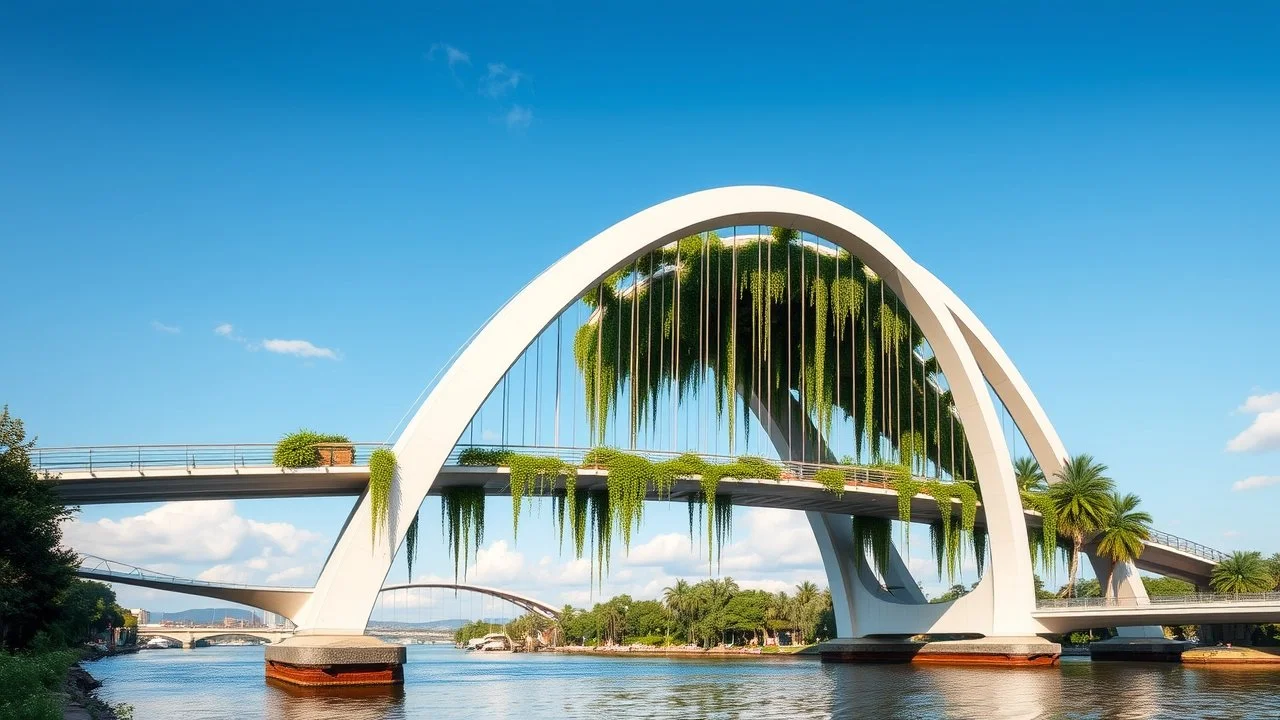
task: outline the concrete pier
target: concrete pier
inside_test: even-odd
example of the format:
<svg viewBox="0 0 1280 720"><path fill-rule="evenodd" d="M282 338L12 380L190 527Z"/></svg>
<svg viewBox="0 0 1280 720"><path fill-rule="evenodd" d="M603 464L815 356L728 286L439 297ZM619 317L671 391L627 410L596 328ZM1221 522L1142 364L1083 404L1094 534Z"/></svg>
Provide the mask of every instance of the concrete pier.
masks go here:
<svg viewBox="0 0 1280 720"><path fill-rule="evenodd" d="M265 648L265 674L268 679L303 686L359 686L403 684L403 666L406 660L406 647L401 645L390 644L374 637L351 635L326 636L322 635L300 635Z"/></svg>
<svg viewBox="0 0 1280 720"><path fill-rule="evenodd" d="M818 649L823 662L874 663L912 663L1013 666L1053 666L1058 664L1061 654L1061 646L1035 636L1023 637L997 637L961 640L929 641L906 639L892 639L865 638L832 640L821 644Z"/></svg>

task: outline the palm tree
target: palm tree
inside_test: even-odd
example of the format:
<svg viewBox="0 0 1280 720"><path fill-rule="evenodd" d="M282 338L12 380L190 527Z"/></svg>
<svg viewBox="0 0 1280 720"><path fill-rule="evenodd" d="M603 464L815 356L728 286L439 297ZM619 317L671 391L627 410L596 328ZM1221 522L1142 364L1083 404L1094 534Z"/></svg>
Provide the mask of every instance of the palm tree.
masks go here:
<svg viewBox="0 0 1280 720"><path fill-rule="evenodd" d="M1111 496L1111 512L1101 528L1097 541L1098 553L1111 560L1102 594L1109 597L1113 595L1112 582L1116 565L1131 562L1141 555L1145 542L1150 536L1151 517L1147 512L1137 509L1141 501L1137 495L1131 493L1123 495L1117 492Z"/></svg>
<svg viewBox="0 0 1280 720"><path fill-rule="evenodd" d="M1015 460L1014 467L1015 477L1018 488L1021 492L1036 492L1043 491L1047 484L1046 478L1041 468L1033 457L1022 457Z"/></svg>
<svg viewBox="0 0 1280 720"><path fill-rule="evenodd" d="M677 624L683 626L686 631L686 638L691 640L691 626L690 617L696 601L692 588L686 580L678 579L674 586L665 587L663 594L663 602L667 609L676 619Z"/></svg>
<svg viewBox="0 0 1280 720"><path fill-rule="evenodd" d="M1048 493L1056 508L1058 531L1072 541L1068 572L1069 578L1068 587L1073 595L1077 576L1080 551L1086 538L1104 527L1112 511L1111 497L1114 490L1114 482L1105 474L1107 466L1096 461L1090 454L1080 454L1068 460L1061 471L1055 474L1059 481L1049 487Z"/></svg>
<svg viewBox="0 0 1280 720"><path fill-rule="evenodd" d="M1232 555L1215 565L1210 575L1210 585L1215 591L1225 593L1242 593L1263 592L1271 590L1275 584L1275 580L1260 552L1235 551Z"/></svg>
<svg viewBox="0 0 1280 720"><path fill-rule="evenodd" d="M1268 567L1274 579L1274 589L1280 589L1280 552L1274 553L1266 561Z"/></svg>

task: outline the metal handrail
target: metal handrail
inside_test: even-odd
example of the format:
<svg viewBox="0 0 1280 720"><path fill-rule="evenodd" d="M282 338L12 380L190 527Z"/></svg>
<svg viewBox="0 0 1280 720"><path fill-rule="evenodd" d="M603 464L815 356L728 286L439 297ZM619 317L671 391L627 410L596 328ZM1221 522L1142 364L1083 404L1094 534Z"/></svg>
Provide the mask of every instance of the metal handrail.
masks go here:
<svg viewBox="0 0 1280 720"><path fill-rule="evenodd" d="M1047 611L1098 608L1143 608L1157 606L1220 604L1280 604L1280 592L1261 592L1257 593L1198 593L1183 595L1153 596L1143 599L1131 597L1122 598L1108 597L1060 598L1037 600L1037 609Z"/></svg>
<svg viewBox="0 0 1280 720"><path fill-rule="evenodd" d="M871 487L893 491L892 481L898 476L894 471L868 466L827 464L782 460L766 458L768 462L781 466L781 480L814 482L815 475L819 470L832 469L844 472L847 487ZM581 465L587 454L596 448L586 447L552 447L508 445L497 448L491 445L479 445L459 444L451 451L446 463L456 465L462 452L472 448L481 449L497 449L545 457L555 457L566 462ZM625 451L653 461L671 460L680 456L685 452L635 449ZM740 458L733 456L697 453L701 459L716 463L732 463ZM916 480L929 480L918 476Z"/></svg>
<svg viewBox="0 0 1280 720"><path fill-rule="evenodd" d="M271 467L276 443L236 443L232 444L167 444L41 447L33 448L28 453L34 470L48 472L94 471L111 469L180 468L193 469L203 467ZM372 450L387 446L377 442L359 442L355 443L320 443L321 446L350 445L353 449L353 463L366 459Z"/></svg>
<svg viewBox="0 0 1280 720"><path fill-rule="evenodd" d="M209 581L182 577L104 558L90 554L80 553L79 570L102 576L123 577L176 584L207 587L279 590L288 591L309 591L313 588L297 586L264 586L235 583Z"/></svg>
<svg viewBox="0 0 1280 720"><path fill-rule="evenodd" d="M1152 529L1149 534L1149 541L1176 549L1184 551L1215 562L1221 562L1230 556L1219 550L1190 541L1180 537Z"/></svg>

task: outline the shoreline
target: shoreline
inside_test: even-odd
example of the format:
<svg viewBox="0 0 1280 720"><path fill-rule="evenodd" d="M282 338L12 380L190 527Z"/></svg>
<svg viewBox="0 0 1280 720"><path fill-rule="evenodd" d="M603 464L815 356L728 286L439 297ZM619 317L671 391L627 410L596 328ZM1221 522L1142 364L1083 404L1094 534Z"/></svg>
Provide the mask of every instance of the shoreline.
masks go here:
<svg viewBox="0 0 1280 720"><path fill-rule="evenodd" d="M538 651L562 654L621 657L712 658L719 659L814 657L818 656L817 645L809 645L795 651L775 652L763 652L761 648L714 648L708 649L680 646L669 646L663 647L637 645L631 646L592 647L584 646L563 646Z"/></svg>
<svg viewBox="0 0 1280 720"><path fill-rule="evenodd" d="M136 646L118 647L104 652L88 649L83 650L83 657L69 668L64 684L64 693L63 716L64 720L118 720L122 717L117 712L117 708L121 706L132 707L125 703L121 703L114 706L101 699L96 692L102 686L102 682L97 679L84 667L85 663L96 661L106 657L136 653L142 648ZM124 716L131 717L131 713Z"/></svg>

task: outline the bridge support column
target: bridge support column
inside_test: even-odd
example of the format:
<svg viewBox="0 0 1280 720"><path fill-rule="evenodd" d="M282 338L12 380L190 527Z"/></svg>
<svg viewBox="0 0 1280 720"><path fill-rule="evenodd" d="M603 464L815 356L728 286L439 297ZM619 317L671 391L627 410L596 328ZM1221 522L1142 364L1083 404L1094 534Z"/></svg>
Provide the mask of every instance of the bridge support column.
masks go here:
<svg viewBox="0 0 1280 720"><path fill-rule="evenodd" d="M265 674L268 681L277 681L302 686L370 686L403 684L403 666L406 660L406 646L390 644L376 638L362 635L297 635L265 648Z"/></svg>

